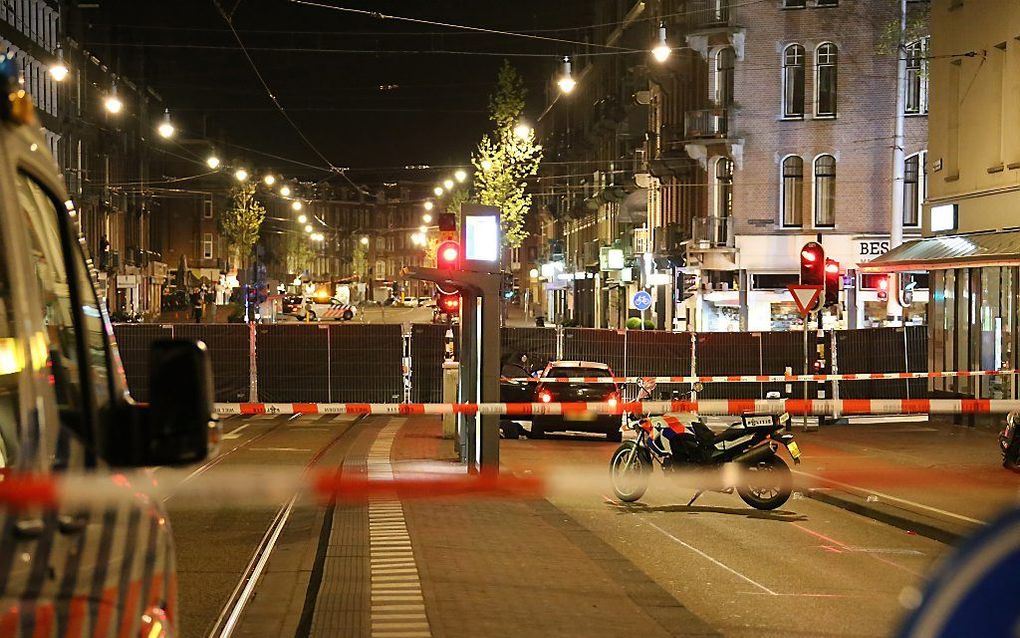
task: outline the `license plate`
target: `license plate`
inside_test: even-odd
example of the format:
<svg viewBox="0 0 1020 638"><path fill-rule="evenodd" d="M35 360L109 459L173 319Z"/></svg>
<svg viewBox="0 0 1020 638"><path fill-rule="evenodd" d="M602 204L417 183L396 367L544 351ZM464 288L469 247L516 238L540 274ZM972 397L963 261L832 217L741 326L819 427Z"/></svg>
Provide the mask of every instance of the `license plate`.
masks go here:
<svg viewBox="0 0 1020 638"><path fill-rule="evenodd" d="M787 447L791 455L794 459L798 459L801 455L799 447L795 441L792 441L787 444Z"/></svg>

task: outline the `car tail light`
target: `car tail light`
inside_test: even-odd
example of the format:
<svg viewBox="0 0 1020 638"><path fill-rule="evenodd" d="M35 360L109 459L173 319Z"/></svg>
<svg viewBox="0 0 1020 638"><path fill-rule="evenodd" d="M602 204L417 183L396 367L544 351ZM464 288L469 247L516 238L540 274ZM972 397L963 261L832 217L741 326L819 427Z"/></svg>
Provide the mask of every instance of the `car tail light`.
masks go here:
<svg viewBox="0 0 1020 638"><path fill-rule="evenodd" d="M614 392L607 395L607 402L611 407L615 408L619 402L620 398L619 393Z"/></svg>
<svg viewBox="0 0 1020 638"><path fill-rule="evenodd" d="M552 396L550 392L546 390L542 390L539 394L540 400L544 403L548 403L552 401Z"/></svg>

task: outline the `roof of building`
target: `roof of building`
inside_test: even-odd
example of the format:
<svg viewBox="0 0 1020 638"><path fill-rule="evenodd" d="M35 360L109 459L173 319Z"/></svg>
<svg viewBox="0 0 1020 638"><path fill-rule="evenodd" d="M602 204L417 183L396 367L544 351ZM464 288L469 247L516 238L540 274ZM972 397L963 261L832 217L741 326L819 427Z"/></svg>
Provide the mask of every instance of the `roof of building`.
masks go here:
<svg viewBox="0 0 1020 638"><path fill-rule="evenodd" d="M1011 266L1020 265L1020 231L1009 231L933 237L907 242L858 267L865 272L878 272L936 270L972 266Z"/></svg>

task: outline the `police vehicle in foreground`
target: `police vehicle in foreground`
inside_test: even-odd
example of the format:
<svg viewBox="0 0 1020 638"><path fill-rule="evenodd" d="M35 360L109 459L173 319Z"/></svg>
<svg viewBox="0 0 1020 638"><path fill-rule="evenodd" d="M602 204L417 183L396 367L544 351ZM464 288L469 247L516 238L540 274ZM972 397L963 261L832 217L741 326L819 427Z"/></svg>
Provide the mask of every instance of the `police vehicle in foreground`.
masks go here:
<svg viewBox="0 0 1020 638"><path fill-rule="evenodd" d="M210 364L203 344L173 340L154 343L151 355L151 402L143 405L130 399L107 312L97 294L90 260L86 256L75 210L39 131L30 98L18 82L15 60L0 57L0 426L0 473L5 476L30 475L44 481L56 475L89 473L110 476L111 484L124 491L124 500L99 508L0 508L0 635L7 637L69 635L108 636L173 636L176 623L176 584L173 547L166 515L161 505L136 494L122 468L192 464L205 459L218 435L214 414Z"/></svg>

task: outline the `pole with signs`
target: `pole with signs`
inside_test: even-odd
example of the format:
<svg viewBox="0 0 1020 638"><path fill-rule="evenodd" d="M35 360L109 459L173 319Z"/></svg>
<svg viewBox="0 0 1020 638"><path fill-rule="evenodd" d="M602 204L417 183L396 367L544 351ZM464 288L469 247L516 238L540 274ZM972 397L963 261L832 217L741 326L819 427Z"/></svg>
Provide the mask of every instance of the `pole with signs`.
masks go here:
<svg viewBox="0 0 1020 638"><path fill-rule="evenodd" d="M803 318L803 353L804 357L803 374L809 375L809 338L808 334L811 323L811 313L819 304L823 286L798 284L799 285L789 285L788 289L792 296L798 310ZM804 380L803 389L803 399L807 402L809 391L808 381ZM803 417L803 426L806 431L808 429L806 411Z"/></svg>

